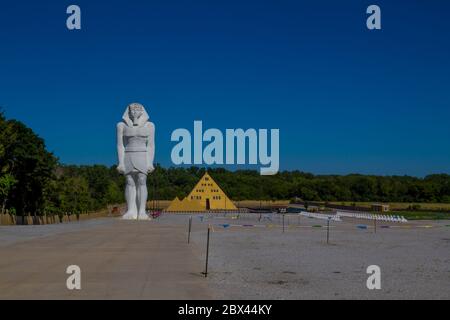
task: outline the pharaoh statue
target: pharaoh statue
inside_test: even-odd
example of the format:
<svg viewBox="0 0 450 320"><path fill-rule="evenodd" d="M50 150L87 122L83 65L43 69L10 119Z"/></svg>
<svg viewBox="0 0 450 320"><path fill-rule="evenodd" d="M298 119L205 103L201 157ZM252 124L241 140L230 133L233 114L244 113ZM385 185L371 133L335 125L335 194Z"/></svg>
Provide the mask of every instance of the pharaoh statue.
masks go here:
<svg viewBox="0 0 450 320"><path fill-rule="evenodd" d="M126 183L125 194L127 205L127 211L121 218L129 220L148 220L149 218L146 212L146 206L148 194L147 187L147 175L154 171L153 163L155 150L154 138L155 132L155 127L153 123L149 121L149 116L144 107L138 103L131 103L127 108L122 118L123 121L117 124L117 139L118 165L117 170L126 177Z"/></svg>

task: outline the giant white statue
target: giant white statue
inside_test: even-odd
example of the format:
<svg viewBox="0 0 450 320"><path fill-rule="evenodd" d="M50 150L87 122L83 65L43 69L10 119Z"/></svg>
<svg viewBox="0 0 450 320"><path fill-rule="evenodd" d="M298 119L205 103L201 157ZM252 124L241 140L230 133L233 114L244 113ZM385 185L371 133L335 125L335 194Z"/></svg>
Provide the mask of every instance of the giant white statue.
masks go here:
<svg viewBox="0 0 450 320"><path fill-rule="evenodd" d="M126 176L126 185L125 194L127 205L127 211L122 218L132 220L148 220L149 218L146 212L146 206L148 194L147 189L147 175L154 171L153 163L155 150L154 138L155 132L155 127L153 123L149 121L149 116L144 107L138 103L132 103L127 108L123 116L123 121L117 124L117 139L118 165L117 170Z"/></svg>

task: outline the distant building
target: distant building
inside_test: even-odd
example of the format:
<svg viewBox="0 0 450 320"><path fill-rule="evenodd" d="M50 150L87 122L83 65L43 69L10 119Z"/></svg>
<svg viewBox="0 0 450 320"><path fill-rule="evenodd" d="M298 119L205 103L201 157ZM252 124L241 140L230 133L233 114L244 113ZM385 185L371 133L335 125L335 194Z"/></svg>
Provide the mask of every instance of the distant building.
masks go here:
<svg viewBox="0 0 450 320"><path fill-rule="evenodd" d="M193 211L198 212L214 210L227 211L234 211L238 209L207 172L200 180L188 196L181 200L177 197L173 200L169 206L165 211L170 212L191 212Z"/></svg>
<svg viewBox="0 0 450 320"><path fill-rule="evenodd" d="M390 208L388 204L373 204L371 205L371 209L372 211L381 212L387 212L391 209Z"/></svg>

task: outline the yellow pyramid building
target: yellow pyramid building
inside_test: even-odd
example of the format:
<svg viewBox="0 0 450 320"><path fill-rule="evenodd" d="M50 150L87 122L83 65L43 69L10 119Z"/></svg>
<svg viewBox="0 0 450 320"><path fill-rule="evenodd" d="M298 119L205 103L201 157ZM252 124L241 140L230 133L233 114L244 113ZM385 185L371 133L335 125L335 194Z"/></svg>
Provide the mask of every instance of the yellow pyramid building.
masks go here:
<svg viewBox="0 0 450 320"><path fill-rule="evenodd" d="M187 197L180 201L177 196L165 211L169 212L198 212L214 210L221 211L232 211L237 210L237 208L207 172L204 175Z"/></svg>

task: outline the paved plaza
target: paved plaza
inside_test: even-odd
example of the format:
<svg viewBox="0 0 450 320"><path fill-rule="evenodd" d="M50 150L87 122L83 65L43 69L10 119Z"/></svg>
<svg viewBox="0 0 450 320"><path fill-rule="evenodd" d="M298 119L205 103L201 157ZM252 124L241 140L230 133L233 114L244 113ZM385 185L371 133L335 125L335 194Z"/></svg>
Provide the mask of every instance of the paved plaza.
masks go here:
<svg viewBox="0 0 450 320"><path fill-rule="evenodd" d="M143 222L123 221L116 218L105 218L94 221L57 225L35 226L1 227L0 238L4 243L0 247L0 299L20 298L55 299L207 299L211 297L201 272L203 266L194 251L195 247L187 245L181 225L167 226L154 221ZM78 265L81 269L81 290L67 290L66 279L70 276L65 273L68 265ZM20 235L27 240L21 241Z"/></svg>

